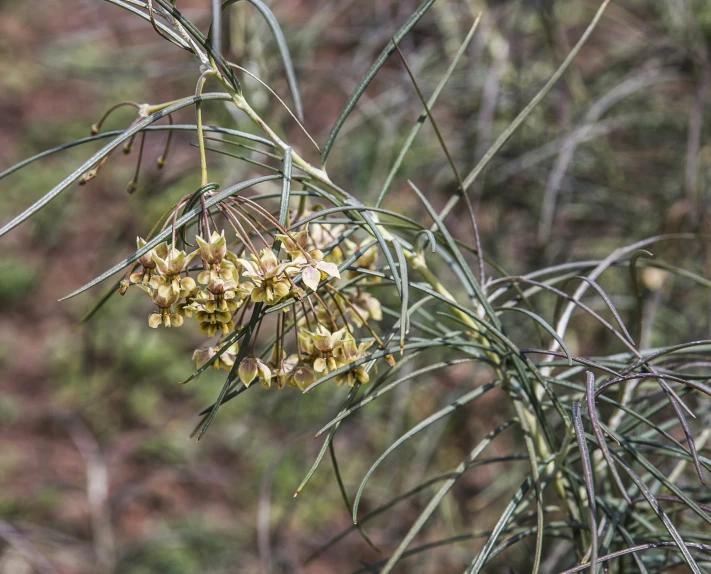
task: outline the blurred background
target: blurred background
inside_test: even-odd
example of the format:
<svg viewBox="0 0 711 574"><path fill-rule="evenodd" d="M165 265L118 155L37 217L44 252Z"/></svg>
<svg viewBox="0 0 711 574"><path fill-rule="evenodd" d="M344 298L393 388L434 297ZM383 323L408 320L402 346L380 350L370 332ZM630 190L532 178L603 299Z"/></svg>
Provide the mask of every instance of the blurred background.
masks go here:
<svg viewBox="0 0 711 574"><path fill-rule="evenodd" d="M192 372L191 352L203 341L196 329L153 330L147 327L148 302L136 292L112 300L85 326L74 328L110 285L60 304L56 301L132 252L137 234L144 236L169 205L200 185L194 133L175 134L165 169L156 169L166 135L149 133L135 194L125 193L136 167L138 139L131 154L115 153L91 183L73 187L28 222L0 240L0 573L302 573L351 572L389 555L427 499L415 496L367 525L367 532L385 553L372 551L355 531L307 564L306 559L332 536L352 525L329 463L324 463L301 495L292 497L322 443L311 438L343 402L343 389L330 388L301 397L295 389L255 391L225 405L200 444L189 438L200 410L214 401L225 375L210 371L184 387L177 384ZM709 122L711 4L703 0L630 0L612 2L594 34L567 73L471 189L486 255L512 274L556 263L604 257L616 248L660 232L706 231L711 155L706 136ZM160 103L193 94L198 62L156 35L148 23L101 0L2 0L0 12L0 170L47 148L85 136L108 108L121 101ZM428 98L481 10L485 14L474 39L432 111L462 173L466 173L547 80L583 32L600 4L597 0L440 0L400 45ZM413 0L286 0L269 2L284 29L298 75L308 130L320 144L363 73L418 3ZM421 107L399 59L393 56L373 82L344 127L329 160L329 174L365 202L373 201ZM352 494L371 463L394 439L446 402L451 390L480 382L465 364L394 393L345 423L335 442L346 489ZM393 456L367 487L363 513L452 466L508 411L509 405L496 393L423 433ZM491 527L517 479L493 465L471 470L457 484L419 542ZM647 344L708 338L708 297L658 270L644 275L644 306L655 321L644 337ZM281 61L266 23L248 2L230 8L223 33L228 58L258 75L291 104ZM423 219L405 183L411 177L440 209L455 186L431 126L425 124L386 200L386 206ZM50 156L0 181L0 224L32 203L99 147L95 142ZM404 561L397 572L460 572L481 542L466 540ZM248 100L314 162L319 157L280 105L258 83L244 78ZM708 259L703 244L667 242L654 249L655 256L707 276ZM610 339L596 325L580 321L566 340L574 353L607 353ZM211 179L230 184L259 169L212 153L208 158ZM625 269L602 280L623 315L636 305ZM234 116L220 103L205 104L206 122L251 130L244 117ZM493 571L524 571L531 538L503 555ZM180 10L206 32L210 19L208 0L178 0ZM122 129L135 119L135 109L126 106L111 114L103 129ZM453 234L465 240L470 230L463 212L450 217ZM490 457L521 450L507 435L492 447ZM194 123L193 112L182 110L175 122ZM512 333L518 343L528 334Z"/></svg>

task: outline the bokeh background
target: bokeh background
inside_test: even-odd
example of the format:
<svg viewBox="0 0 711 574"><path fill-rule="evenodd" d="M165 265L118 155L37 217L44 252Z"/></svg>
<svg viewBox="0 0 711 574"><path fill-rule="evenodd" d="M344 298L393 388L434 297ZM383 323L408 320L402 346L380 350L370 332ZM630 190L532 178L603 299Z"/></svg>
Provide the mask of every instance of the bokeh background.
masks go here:
<svg viewBox="0 0 711 574"><path fill-rule="evenodd" d="M57 300L124 257L171 203L200 184L194 134L175 134L166 168L156 168L166 134L149 134L136 194L126 194L138 154L116 154L89 185L71 188L30 221L0 240L0 573L310 573L351 572L382 558L354 532L306 565L310 553L351 523L329 464L324 463L301 496L292 496L322 444L311 437L343 401L343 392L330 389L302 397L294 389L250 392L225 406L200 444L189 438L200 409L213 402L224 374L210 372L185 387L177 384L192 371L191 352L202 340L196 329L151 330L146 324L147 302L135 292L112 300L87 324L74 328L109 286L59 304ZM657 233L706 230L711 154L707 136L709 123L711 4L702 0L613 0L597 30L568 72L472 188L486 255L512 273L527 272L543 265L603 257L617 247ZM101 0L3 0L0 11L0 170L51 146L85 136L107 108L120 101L159 103L192 94L199 70L194 59L158 37L146 22ZM433 111L461 171L466 173L553 72L593 17L598 0L439 0L401 45L427 97L431 93L479 12L485 12L476 36ZM320 143L362 74L418 2L411 0L286 0L269 2L285 31L299 78L307 129ZM391 57L347 122L329 160L329 173L365 202L373 200L421 106L400 62ZM403 389L345 424L335 443L346 487L352 493L372 461L398 436L446 402L451 390L477 383L478 373L462 365ZM494 393L404 446L372 479L363 512L456 464L476 441L508 413L508 404ZM474 469L460 480L420 541L491 527L516 480L498 465ZM646 343L708 338L708 300L690 283L657 272L646 275L643 291L646 312L654 316ZM291 103L276 45L263 19L246 3L236 4L225 21L225 49L230 59L251 70ZM430 125L424 126L385 204L419 219L425 216L407 191L406 178L413 178L441 208L454 185ZM0 181L0 222L5 222L53 186L96 148L96 143L58 153ZM398 572L460 572L478 542L467 540L404 561ZM427 498L416 496L367 526L368 533L385 552L393 549ZM318 156L278 103L254 81L244 80L253 105L314 161ZM703 246L670 242L655 249L656 256L705 276L708 265ZM609 351L609 338L585 321L576 324L567 338L571 350L589 353ZM230 183L255 171L255 167L210 154L211 179ZM622 314L635 306L624 271L606 281ZM206 121L249 130L246 120L214 102L205 106ZM206 31L210 20L208 0L178 0L180 9ZM490 571L524 571L529 541L523 541ZM121 108L107 120L104 129L124 128L136 117L132 108ZM464 214L452 214L453 234L466 240L469 229ZM493 457L521 448L504 437L490 451ZM191 112L181 111L175 121L193 123Z"/></svg>

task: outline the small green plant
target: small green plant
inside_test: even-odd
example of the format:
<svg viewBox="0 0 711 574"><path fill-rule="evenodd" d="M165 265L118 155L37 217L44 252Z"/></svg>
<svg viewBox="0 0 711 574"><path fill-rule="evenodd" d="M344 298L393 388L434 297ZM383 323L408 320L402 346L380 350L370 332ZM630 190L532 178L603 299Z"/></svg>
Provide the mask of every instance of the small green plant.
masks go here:
<svg viewBox="0 0 711 574"><path fill-rule="evenodd" d="M425 0L397 31L347 100L320 153L320 167L304 159L256 112L236 74L250 73L221 56L220 22L234 1L213 2L213 26L206 36L168 0L106 0L151 23L157 33L201 63L195 94L171 103L134 105L138 118L119 134L101 133L105 117L92 127L92 136L50 151L109 138L109 142L42 198L0 229L3 236L75 184L94 179L119 146L129 151L140 136L139 159L147 131L191 130L196 134L202 184L169 207L132 254L65 298L81 294L123 271L124 275L88 315L92 316L109 297L143 289L156 307L147 319L150 328L195 326L208 340L192 354L198 368L183 381L189 383L209 368L227 370L226 380L195 430L199 441L222 406L254 387L307 393L329 381L343 388L342 407L316 434L325 438L315 462L295 492L301 492L329 452L344 500L359 532L371 543L362 525L435 484L436 490L396 547L383 549L384 559L362 571L391 572L399 562L432 548L481 537L485 542L469 557L468 574L496 567L495 557L528 537L536 542L524 564L537 573L547 558L555 571L659 571L682 565L699 574L711 564L711 512L702 486L711 461L702 451L709 438L710 390L705 372L711 341L696 341L658 348L640 348L642 309L637 308L634 338L597 279L614 268L628 269L634 297L639 301L639 281L655 282L654 272L678 272L705 284L703 279L649 258L646 248L663 241L699 239L692 235L657 236L616 250L606 259L546 267L525 275L511 276L482 253L475 211L467 191L509 139L564 74L601 19L609 0L603 1L590 24L555 73L466 175L461 174L430 111L476 32L478 18L427 102L398 44L435 2ZM341 128L374 76L390 56L400 58L424 111L397 155L375 204L365 206L325 165ZM401 435L370 467L353 496L346 490L339 471L333 439L343 423L371 403L420 377L461 364L480 365L490 381L460 390L458 397ZM364 514L359 512L369 478L399 446L497 388L508 398L509 416L484 436L454 468ZM491 530L470 532L417 546L416 539L458 480L472 467L508 461L515 473L522 458L528 464ZM430 120L443 154L447 157L455 190L442 210L434 209L423 182L408 181L411 194L432 219L429 225L381 206L422 124ZM574 356L564 340L574 312L586 315L609 334L619 348L608 356ZM265 174L223 188L208 177L208 150L256 165ZM268 23L278 43L298 123L302 105L286 42L276 19L263 0L249 0ZM224 101L250 120L258 134L202 123L203 104ZM533 324L542 344L518 345L501 320L511 314ZM485 459L486 448L504 432L515 433L524 451ZM455 238L445 220L461 202L471 226L471 236ZM186 107L195 109L195 125L174 126L170 115ZM45 152L2 172L1 178L42 158ZM556 311L538 301L547 294L557 299ZM220 92L204 92L207 80L220 86ZM319 552L339 541L349 530L326 542ZM158 166L169 166L167 145ZM220 133L220 149L207 146ZM570 281L579 283L571 295L565 289ZM129 192L137 190L137 176L129 183ZM582 301L590 293L596 302Z"/></svg>

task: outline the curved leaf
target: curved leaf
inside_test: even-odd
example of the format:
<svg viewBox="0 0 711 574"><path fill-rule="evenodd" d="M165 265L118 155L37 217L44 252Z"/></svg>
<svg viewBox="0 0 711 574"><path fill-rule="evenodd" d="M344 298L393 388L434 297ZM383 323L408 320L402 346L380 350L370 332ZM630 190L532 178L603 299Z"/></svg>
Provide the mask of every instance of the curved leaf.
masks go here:
<svg viewBox="0 0 711 574"><path fill-rule="evenodd" d="M95 286L135 261L171 235L172 231L171 227L168 227L153 238L131 255L83 286L61 299L63 301L73 297ZM278 175L271 175L254 178L227 188L221 192L210 198L205 202L207 208L218 203L228 197L243 190L263 182L269 181L282 178L280 174ZM175 227L178 230L188 223L198 215L201 211L201 205L182 215L176 222Z"/></svg>
<svg viewBox="0 0 711 574"><path fill-rule="evenodd" d="M295 113L299 120L303 121L303 109L299 90L289 49L281 27L278 21L268 6L261 0L247 0L259 11L266 21L275 37L284 65L287 78L287 82L294 101ZM222 5L223 12L231 6L241 0L226 0Z"/></svg>
<svg viewBox="0 0 711 574"><path fill-rule="evenodd" d="M117 137L94 154L86 161L40 199L14 218L0 229L0 236L5 234L30 217L45 206L82 177L82 175L93 167L113 150L152 123L178 110L191 105L198 101L211 100L232 100L228 94L216 93L210 93L183 99L157 111L138 122L123 132Z"/></svg>
<svg viewBox="0 0 711 574"><path fill-rule="evenodd" d="M372 80L390 55L395 51L395 47L392 42L388 43L360 81L353 92L349 97L330 131L323 149L322 156L322 165L325 166L329 154L335 140L343 124ZM434 2L434 0L425 0L410 16L402 26L396 32L393 37L394 41L398 42L408 33L427 11Z"/></svg>
<svg viewBox="0 0 711 574"><path fill-rule="evenodd" d="M373 464L367 472L360 485L354 500L352 519L357 524L357 512L360 501L366 485L371 476L384 459L401 445L422 430L483 395L483 394L496 387L500 384L500 380L494 380L462 396L446 407L429 416L411 429L395 441Z"/></svg>

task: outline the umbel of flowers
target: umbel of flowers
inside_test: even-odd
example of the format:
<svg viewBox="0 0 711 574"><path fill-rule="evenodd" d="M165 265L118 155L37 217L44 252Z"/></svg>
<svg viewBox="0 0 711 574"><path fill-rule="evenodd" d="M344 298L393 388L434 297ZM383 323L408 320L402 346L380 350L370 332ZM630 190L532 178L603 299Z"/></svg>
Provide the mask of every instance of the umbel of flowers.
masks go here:
<svg viewBox="0 0 711 574"><path fill-rule="evenodd" d="M148 317L149 327L181 327L187 318L197 322L198 330L212 340L192 354L199 367L210 361L213 369L236 370L237 376L246 387L257 381L264 387L293 387L303 390L319 378L330 374L335 384L352 386L369 382L367 352L374 342L372 335L358 339L359 330L366 336L374 332L369 323L382 319L380 302L352 281L343 286L338 265L361 248L353 239L338 241L344 228L326 223L307 224L292 232L283 229L271 215L261 211L264 221L258 226L250 222L251 232L245 231L246 216L233 207L222 211L236 233L230 240L224 230L198 234L194 251L186 251L187 241L179 248L174 233L173 241L160 243L138 259L138 265L123 284L132 284L146 292L156 308ZM262 314L246 351L240 354L240 343L224 342L242 328L247 311L254 308L261 303ZM356 266L374 268L378 252L372 247L358 258ZM145 246L147 241L138 237L137 248ZM258 239L265 245L261 249L253 245ZM268 310L278 305L275 313Z"/></svg>

